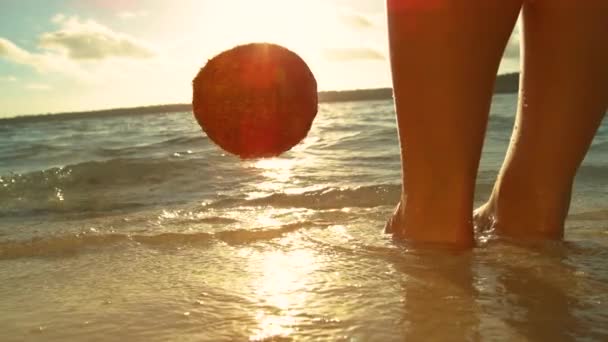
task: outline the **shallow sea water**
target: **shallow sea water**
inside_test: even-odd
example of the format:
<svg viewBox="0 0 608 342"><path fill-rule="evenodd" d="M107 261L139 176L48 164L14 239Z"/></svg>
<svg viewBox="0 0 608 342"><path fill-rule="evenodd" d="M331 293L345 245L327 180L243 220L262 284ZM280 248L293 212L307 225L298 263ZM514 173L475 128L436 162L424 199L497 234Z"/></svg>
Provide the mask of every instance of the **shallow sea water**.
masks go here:
<svg viewBox="0 0 608 342"><path fill-rule="evenodd" d="M204 137L190 113L79 120L54 120L25 123L0 123L0 341L128 341L313 340L380 341L421 340L598 341L608 339L608 123L604 122L578 175L565 241L530 245L478 236L477 247L468 251L427 249L393 242L381 229L399 197L400 168L394 114L391 101L323 104L307 140L279 158L244 162L224 154ZM496 95L494 101L477 188L478 204L487 198L509 140L517 95Z"/></svg>

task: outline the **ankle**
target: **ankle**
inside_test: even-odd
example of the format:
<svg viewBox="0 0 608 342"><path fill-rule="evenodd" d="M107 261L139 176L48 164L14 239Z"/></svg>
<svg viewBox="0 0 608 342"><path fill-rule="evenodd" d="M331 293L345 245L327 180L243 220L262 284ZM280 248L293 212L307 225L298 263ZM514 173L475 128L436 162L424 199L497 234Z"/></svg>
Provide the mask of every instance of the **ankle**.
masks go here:
<svg viewBox="0 0 608 342"><path fill-rule="evenodd" d="M415 242L432 243L454 245L466 247L470 247L473 243L473 229L471 213L471 209L467 209L463 206L446 205L449 204L466 202L467 201L447 200L433 203L425 202L419 202L410 196L410 197L401 201L396 210L390 223L393 235L399 239L409 240Z"/></svg>
<svg viewBox="0 0 608 342"><path fill-rule="evenodd" d="M417 214L411 215L405 214L403 221L404 229L397 232L396 237L418 242L470 246L473 244L473 227L471 217L453 217L436 212L425 214Z"/></svg>
<svg viewBox="0 0 608 342"><path fill-rule="evenodd" d="M500 179L497 184L487 204L480 209L481 214L476 221L485 221L486 225L490 224L497 233L518 238L562 239L565 221L569 208L571 190L569 186L560 186L547 184L541 181L535 182L520 179L514 182L507 179Z"/></svg>

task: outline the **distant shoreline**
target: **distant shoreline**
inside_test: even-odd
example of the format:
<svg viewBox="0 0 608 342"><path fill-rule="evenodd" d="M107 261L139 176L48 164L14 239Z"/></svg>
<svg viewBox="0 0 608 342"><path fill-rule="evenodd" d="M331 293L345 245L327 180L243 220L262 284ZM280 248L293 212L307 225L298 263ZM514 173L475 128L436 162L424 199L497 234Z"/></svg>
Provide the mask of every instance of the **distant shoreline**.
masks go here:
<svg viewBox="0 0 608 342"><path fill-rule="evenodd" d="M191 111L191 104L169 104L165 105L146 106L75 112L24 115L6 118L0 118L0 123L13 123L55 120L76 119L88 119L119 116L160 114ZM392 88L378 88L374 89L366 89L339 91L329 91L319 92L319 103L348 102L382 100L392 99L393 95ZM518 91L519 79L519 73L509 73L511 74L498 75L495 86L495 94L508 93L515 93Z"/></svg>

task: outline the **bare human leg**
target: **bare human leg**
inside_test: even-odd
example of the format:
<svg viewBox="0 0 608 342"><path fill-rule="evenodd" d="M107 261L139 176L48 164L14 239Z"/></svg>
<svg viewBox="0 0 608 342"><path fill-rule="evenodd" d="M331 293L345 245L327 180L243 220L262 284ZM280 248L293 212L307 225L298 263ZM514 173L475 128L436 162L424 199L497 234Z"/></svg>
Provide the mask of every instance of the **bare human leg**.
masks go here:
<svg viewBox="0 0 608 342"><path fill-rule="evenodd" d="M608 106L608 4L607 0L526 0L523 7L523 68L518 113L509 150L489 201L475 213L479 225L496 229L497 233L518 238L562 239L564 231L564 224L569 208L574 178Z"/></svg>
<svg viewBox="0 0 608 342"><path fill-rule="evenodd" d="M472 211L475 181L497 69L506 44L517 19L522 0L387 0L392 73L402 160L402 174L403 192L401 201L386 228L396 237L414 241L469 246L473 243Z"/></svg>

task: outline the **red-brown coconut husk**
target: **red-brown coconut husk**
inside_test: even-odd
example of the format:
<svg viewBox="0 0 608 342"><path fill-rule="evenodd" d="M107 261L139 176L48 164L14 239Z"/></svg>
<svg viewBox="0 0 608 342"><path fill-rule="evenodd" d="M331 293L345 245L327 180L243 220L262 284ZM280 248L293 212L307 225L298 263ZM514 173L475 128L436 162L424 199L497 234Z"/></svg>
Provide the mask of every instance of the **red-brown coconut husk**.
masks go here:
<svg viewBox="0 0 608 342"><path fill-rule="evenodd" d="M255 158L276 156L290 149L306 137L319 107L316 80L307 65L299 56L285 48L274 44L255 43L239 46L224 52L208 61L195 78L193 82L193 111L198 122L208 137L223 149L244 158Z"/></svg>

